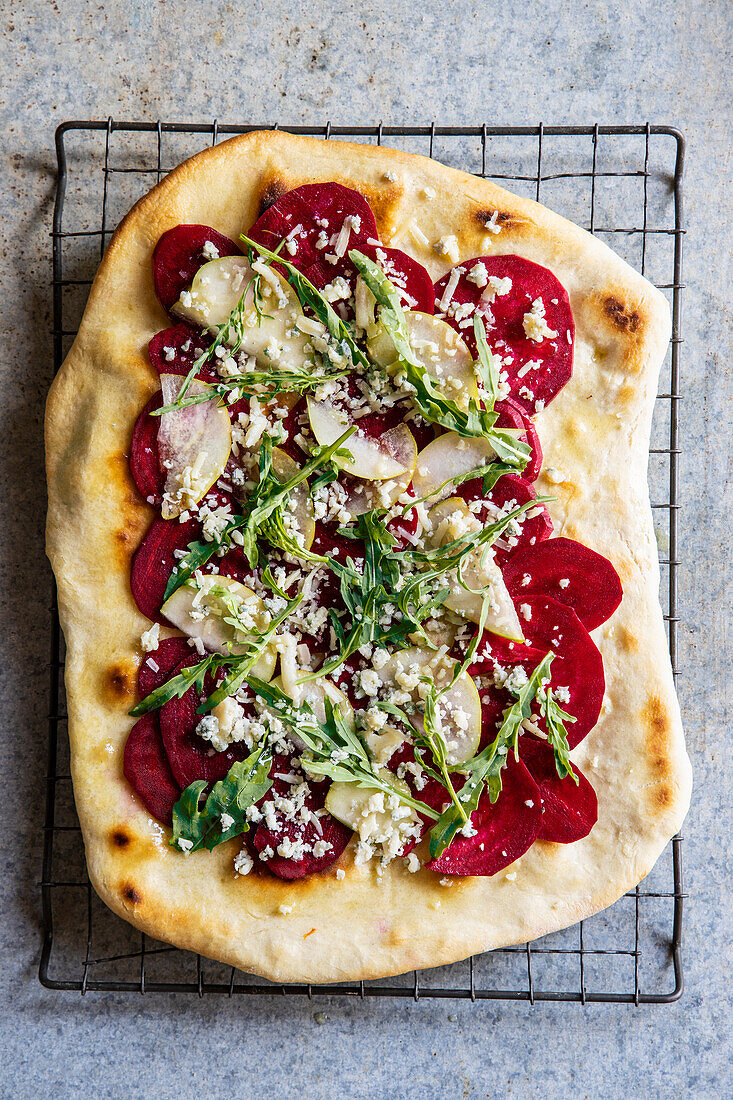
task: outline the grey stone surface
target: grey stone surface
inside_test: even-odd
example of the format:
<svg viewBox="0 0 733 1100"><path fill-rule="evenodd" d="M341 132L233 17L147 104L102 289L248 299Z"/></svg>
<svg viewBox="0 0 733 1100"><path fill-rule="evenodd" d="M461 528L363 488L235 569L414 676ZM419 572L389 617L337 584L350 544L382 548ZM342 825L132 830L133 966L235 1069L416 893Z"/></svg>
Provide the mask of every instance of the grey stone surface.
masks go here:
<svg viewBox="0 0 733 1100"><path fill-rule="evenodd" d="M79 0L6 0L1 12L0 113L5 140L0 208L4 270L0 365L4 403L0 473L4 510L2 615L1 852L0 1095L22 1097L173 1097L194 1091L213 1096L400 1097L418 1093L423 1097L688 1096L731 1095L730 987L730 709L730 419L731 367L730 243L731 11L724 1L683 0L677 4L505 3L340 4L111 0L105 5ZM41 544L45 505L40 426L51 361L49 231L54 181L53 128L65 118L107 117L181 121L384 122L661 122L679 125L689 137L684 319L683 493L680 652L681 696L697 782L686 834L686 995L671 1007L468 1004L207 999L176 996L50 993L37 982L40 935L39 891L45 748L48 575Z"/></svg>

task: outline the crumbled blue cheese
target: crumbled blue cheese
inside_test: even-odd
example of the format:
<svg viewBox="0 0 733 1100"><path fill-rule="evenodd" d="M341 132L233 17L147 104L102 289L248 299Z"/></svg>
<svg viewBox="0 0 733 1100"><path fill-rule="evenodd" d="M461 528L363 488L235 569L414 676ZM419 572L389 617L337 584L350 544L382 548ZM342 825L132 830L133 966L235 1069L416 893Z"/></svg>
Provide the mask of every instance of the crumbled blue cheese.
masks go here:
<svg viewBox="0 0 733 1100"><path fill-rule="evenodd" d="M453 264L458 263L460 255L458 241L456 236L452 234L442 237L433 243L433 249L438 255L447 257Z"/></svg>
<svg viewBox="0 0 733 1100"><path fill-rule="evenodd" d="M547 323L545 307L542 297L538 297L534 301L530 310L523 315L523 326L526 337L536 343L540 343L547 339L557 338L558 333L550 329Z"/></svg>
<svg viewBox="0 0 733 1100"><path fill-rule="evenodd" d="M251 720L246 718L242 707L233 696L229 696L212 709L211 713L203 716L196 727L196 734L211 743L216 752L221 752L228 748L230 744L244 742L250 748L254 742L251 733Z"/></svg>
<svg viewBox="0 0 733 1100"><path fill-rule="evenodd" d="M244 846L234 859L234 868L237 875L246 875L250 873L253 867L254 862L250 854Z"/></svg>
<svg viewBox="0 0 733 1100"><path fill-rule="evenodd" d="M150 628L142 633L140 641L142 650L146 653L152 652L158 648L159 644L160 626L158 623L154 623Z"/></svg>

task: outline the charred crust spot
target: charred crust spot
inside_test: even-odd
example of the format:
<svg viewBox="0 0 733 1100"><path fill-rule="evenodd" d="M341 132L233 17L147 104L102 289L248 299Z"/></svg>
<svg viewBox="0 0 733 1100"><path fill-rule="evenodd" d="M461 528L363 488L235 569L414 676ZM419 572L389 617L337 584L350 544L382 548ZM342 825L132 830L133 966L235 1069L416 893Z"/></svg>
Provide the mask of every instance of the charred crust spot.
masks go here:
<svg viewBox="0 0 733 1100"><path fill-rule="evenodd" d="M380 238L385 241L389 240L395 228L394 214L403 191L399 185L391 182L376 188L366 185L363 181L358 183L345 181L346 186L350 186L361 193L368 203L374 214Z"/></svg>
<svg viewBox="0 0 733 1100"><path fill-rule="evenodd" d="M104 688L106 696L116 702L125 701L135 695L136 688L136 672L132 667L119 664L113 664L104 675Z"/></svg>
<svg viewBox="0 0 733 1100"><path fill-rule="evenodd" d="M620 648L627 652L636 652L639 648L639 642L636 636L625 626L620 626L616 632L616 637Z"/></svg>
<svg viewBox="0 0 733 1100"><path fill-rule="evenodd" d="M131 838L125 830L120 827L120 828L113 830L110 835L110 839L113 846L124 850L131 842Z"/></svg>
<svg viewBox="0 0 733 1100"><path fill-rule="evenodd" d="M643 718L647 732L646 741L647 754L650 767L655 771L661 780L669 771L669 764L668 760L671 725L671 718L663 701L657 695L651 695L648 700L643 712ZM671 803L672 795L670 791L663 795L661 788L653 790L653 800L660 805L665 805Z"/></svg>
<svg viewBox="0 0 733 1100"><path fill-rule="evenodd" d="M645 716L650 732L653 736L660 737L668 730L670 725L669 718L667 711L663 703L656 695L650 696L645 709Z"/></svg>
<svg viewBox="0 0 733 1100"><path fill-rule="evenodd" d="M131 884L128 883L122 886L121 893L123 898L132 905L136 905L142 903L142 896L138 889Z"/></svg>
<svg viewBox="0 0 733 1100"><path fill-rule="evenodd" d="M524 224L524 219L514 213L493 209L486 209L482 208L474 211L473 218L480 230L485 232L488 221L493 221L493 224L504 229L508 229L517 228Z"/></svg>
<svg viewBox="0 0 733 1100"><path fill-rule="evenodd" d="M273 205L285 194L291 189L287 183L276 177L274 177L265 183L259 197L258 206L258 216L260 216Z"/></svg>
<svg viewBox="0 0 733 1100"><path fill-rule="evenodd" d="M674 801L674 795L672 790L668 784L661 784L654 792L653 800L660 809L665 809L671 807Z"/></svg>
<svg viewBox="0 0 733 1100"><path fill-rule="evenodd" d="M641 328L642 320L638 312L627 309L622 302L613 296L608 296L603 303L603 310L619 331L630 334L634 334Z"/></svg>

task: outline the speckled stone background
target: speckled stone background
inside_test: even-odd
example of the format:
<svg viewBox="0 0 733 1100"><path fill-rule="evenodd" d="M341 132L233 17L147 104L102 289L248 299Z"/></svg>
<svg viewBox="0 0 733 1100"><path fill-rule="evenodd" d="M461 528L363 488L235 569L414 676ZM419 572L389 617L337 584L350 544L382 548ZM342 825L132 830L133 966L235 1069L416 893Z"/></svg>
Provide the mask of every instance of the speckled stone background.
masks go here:
<svg viewBox="0 0 733 1100"><path fill-rule="evenodd" d="M731 9L725 0L621 3L420 3L233 3L169 0L21 0L6 0L1 9L0 114L4 139L0 209L3 261L1 486L4 503L2 612L1 851L0 1095L17 1097L173 1097L195 1093L215 1097L422 1097L727 1096L733 1089L731 1068L730 717L730 417L731 371L730 241ZM50 578L43 554L44 488L41 441L43 402L51 370L49 230L54 181L53 130L60 120L108 117L194 121L369 122L524 123L655 122L679 125L689 138L684 316L681 616L681 696L697 784L686 829L686 994L670 1007L371 1002L196 999L180 996L50 993L38 984L47 643Z"/></svg>

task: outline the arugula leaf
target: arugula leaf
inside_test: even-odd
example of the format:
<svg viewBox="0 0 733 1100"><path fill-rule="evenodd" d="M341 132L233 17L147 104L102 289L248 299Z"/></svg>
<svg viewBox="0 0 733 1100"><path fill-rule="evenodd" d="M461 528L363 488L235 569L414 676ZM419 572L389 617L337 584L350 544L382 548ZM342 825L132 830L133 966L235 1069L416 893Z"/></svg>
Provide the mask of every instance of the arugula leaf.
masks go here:
<svg viewBox="0 0 733 1100"><path fill-rule="evenodd" d="M365 367L369 367L369 360L354 339L349 329L324 296L292 263L242 234L240 239L266 259L269 264L278 263L286 270L288 279L303 306L308 308L321 323L325 325L327 331L334 342L337 352L350 358L353 363Z"/></svg>
<svg viewBox="0 0 733 1100"><path fill-rule="evenodd" d="M272 757L271 749L264 744L259 746L244 760L233 764L226 776L214 785L202 809L199 802L207 784L205 780L196 780L184 790L173 808L173 834L169 842L171 846L190 853L205 847L210 851L219 844L247 832L250 826L246 814L247 809L256 803L265 795L272 785L269 773ZM233 821L222 823L222 815L227 815Z"/></svg>
<svg viewBox="0 0 733 1100"><path fill-rule="evenodd" d="M477 351L477 359L476 364L487 399L485 403L489 411L493 411L494 405L498 398L499 372L496 359L487 342L485 328L482 320L478 313L475 313L473 325Z"/></svg>
<svg viewBox="0 0 733 1100"><path fill-rule="evenodd" d="M427 677L421 677L423 683L428 684L428 692L424 701L423 722L422 727L415 724L402 707L388 702L376 702L377 708L398 718L407 728L417 749L429 749L436 768L427 765L422 759L422 767L431 776L444 786L458 814L462 816L464 824L467 819L452 782L447 760L448 748L437 714L437 701L440 694L435 685L429 681Z"/></svg>
<svg viewBox="0 0 733 1100"><path fill-rule="evenodd" d="M218 398L223 404L227 403L227 398L234 394L236 398L256 396L270 400L283 393L297 393L301 395L317 388L326 382L339 380L349 373L346 368L335 369L316 373L288 369L278 370L252 370L242 374L230 376L208 387L206 392L193 396L179 398L174 402L151 412L151 416L161 416L166 413Z"/></svg>
<svg viewBox="0 0 733 1100"><path fill-rule="evenodd" d="M516 691L517 697L515 702L506 712L501 726L493 742L469 762L457 766L451 770L466 774L465 784L457 794L464 814L469 818L478 805L485 786L488 790L491 802L496 803L502 788L501 772L506 763L509 751L513 751L518 760L518 740L523 721L530 719L532 704L548 677L554 654L549 652L532 673L526 684ZM465 822L465 818L452 803L442 814L430 834L430 854L432 859L436 859L445 851Z"/></svg>
<svg viewBox="0 0 733 1100"><path fill-rule="evenodd" d="M578 785L579 779L573 768L569 758L569 748L567 732L564 725L566 721L575 722L576 718L560 708L549 685L539 692L538 697L541 713L545 719L545 725L548 741L553 750L557 774L562 779L568 776Z"/></svg>
<svg viewBox="0 0 733 1100"><path fill-rule="evenodd" d="M433 809L390 782L386 775L375 770L364 743L351 722L344 718L338 705L334 706L328 696L324 697L325 721L321 722L316 718L310 705L295 706L290 698L278 686L250 677L248 684L272 711L307 747L301 755L301 765L309 774L326 776L337 782L351 783L361 788L376 788L388 795L395 795L399 800L434 820L439 816Z"/></svg>
<svg viewBox="0 0 733 1100"><path fill-rule="evenodd" d="M430 501L436 503L438 498L448 486L457 486L471 480L482 478L482 490L485 496L493 489L499 479L506 474L514 474L518 471L516 466L508 463L492 462L474 468L466 472L455 475L447 479L429 494L423 497L413 499L402 507L402 514L405 514L418 504Z"/></svg>
<svg viewBox="0 0 733 1100"><path fill-rule="evenodd" d="M484 437L490 442L500 460L511 465L516 469L523 469L530 457L530 449L527 444L513 436L509 431L495 428L497 413L481 408L475 400L469 400L467 409L463 410L453 401L445 397L439 386L416 356L410 344L409 333L397 290L378 266L361 252L352 249L348 255L380 307L380 320L395 345L400 365L415 390L411 397L420 414L427 420L465 437Z"/></svg>
<svg viewBox="0 0 733 1100"><path fill-rule="evenodd" d="M204 680L207 673L215 668L219 660L219 654L209 654L200 662L183 670L164 684L154 690L139 703L129 711L130 716L138 717L160 708L167 702L174 698L181 698L193 685L203 692Z"/></svg>

